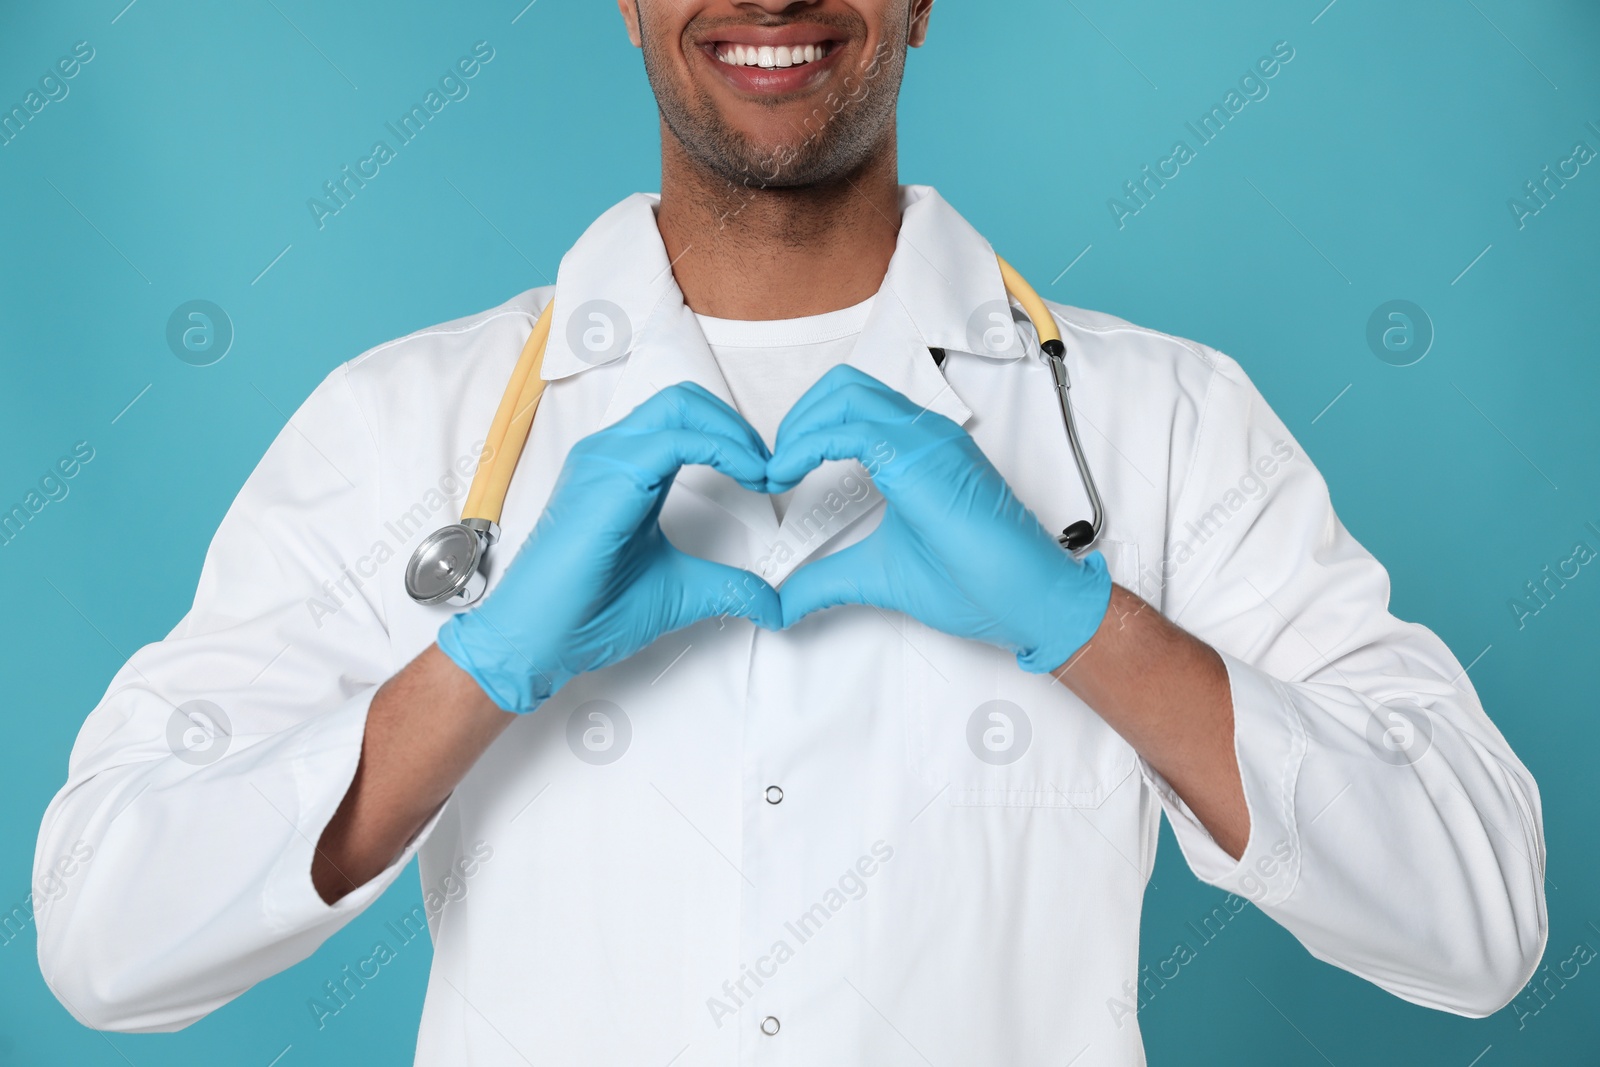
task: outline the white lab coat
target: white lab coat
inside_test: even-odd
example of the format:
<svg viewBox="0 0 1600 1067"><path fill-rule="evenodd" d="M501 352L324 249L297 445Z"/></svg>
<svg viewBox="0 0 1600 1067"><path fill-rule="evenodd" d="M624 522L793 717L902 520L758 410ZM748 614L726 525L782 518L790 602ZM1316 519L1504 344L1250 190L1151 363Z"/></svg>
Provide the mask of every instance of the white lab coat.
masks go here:
<svg viewBox="0 0 1600 1067"><path fill-rule="evenodd" d="M311 850L355 772L367 706L378 686L430 643L449 610L408 601L401 570L418 540L455 517L494 408L539 308L556 297L545 394L504 514L500 569L533 526L569 446L667 384L692 379L727 399L726 387L674 280L643 194L605 213L563 260L556 285L372 350L329 374L282 430L226 515L208 552L193 607L168 637L136 652L86 722L40 834L38 870L87 841L94 856L37 915L43 976L76 1017L94 1027L146 1032L183 1027L305 956L378 897L417 852L435 952L416 1058L422 1065L598 1064L1141 1064L1133 997L1142 899L1164 810L1190 866L1202 880L1249 898L1315 954L1413 1002L1472 1016L1503 1006L1529 977L1546 939L1540 804L1536 785L1485 714L1460 663L1431 631L1389 615L1387 573L1342 527L1314 465L1233 360L1213 350L1097 313L1057 305L1086 452L1110 510L1101 548L1114 577L1220 652L1228 669L1252 836L1242 861L1231 861L1154 771L1065 687L1019 669L1011 655L866 606L836 607L777 634L738 620L707 620L570 685L503 735L389 870L330 908L310 885ZM967 428L1024 501L1052 531L1088 514L1044 364L973 355L972 313L1004 295L991 247L930 188L907 186L900 244L851 362ZM769 503L707 468L685 468L667 499L661 525L682 549L782 576L870 532L884 505L852 464L827 463L803 482L780 528ZM632 334L623 355L601 366L574 351L592 299L623 308ZM309 991L338 1015L402 943L388 943ZM173 710L198 699L222 709L230 732L210 740Z"/></svg>

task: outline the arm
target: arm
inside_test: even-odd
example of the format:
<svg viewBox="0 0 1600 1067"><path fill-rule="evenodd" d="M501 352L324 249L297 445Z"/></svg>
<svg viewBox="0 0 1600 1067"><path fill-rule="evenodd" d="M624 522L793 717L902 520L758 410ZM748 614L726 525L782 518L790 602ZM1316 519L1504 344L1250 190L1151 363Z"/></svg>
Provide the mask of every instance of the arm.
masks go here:
<svg viewBox="0 0 1600 1067"><path fill-rule="evenodd" d="M1242 855L1251 830L1234 744L1234 715L1226 667L1215 651L1166 620L1145 601L1120 586L1113 586L1109 609L1089 643L1067 663L1052 673L1121 735L1181 795L1226 853L1236 860Z"/></svg>
<svg viewBox="0 0 1600 1067"><path fill-rule="evenodd" d="M370 550L378 516L376 449L344 367L319 384L273 441L225 514L208 548L192 606L166 638L140 648L118 672L77 736L65 783L44 814L34 864L41 871L82 841L94 854L58 896L37 910L39 963L45 982L79 1021L99 1029L157 1031L181 1028L305 957L387 888L414 852L416 842L334 908L317 896L310 879L314 843L338 805L357 765L369 707L382 682L394 673L387 620L374 582L357 587L333 610L322 588Z"/></svg>
<svg viewBox="0 0 1600 1067"><path fill-rule="evenodd" d="M765 450L752 428L708 392L692 398L671 386L619 422L622 435L592 434L573 448L539 526L549 537L517 555L490 599L444 624L438 643L396 674L379 590L362 584L335 610L321 606L323 584L369 550L379 521L377 448L341 367L308 398L248 479L211 543L192 609L165 640L141 648L120 671L78 735L66 783L45 813L35 857L36 881L63 856L88 857L62 892L36 908L41 974L78 1021L95 1028L139 1032L181 1029L310 954L390 886L428 835L450 790L517 711L530 711L572 675L623 657L669 630L718 612L776 621L776 593L752 574L683 555L667 543L654 519L680 462L742 463L764 489ZM729 602L723 590L737 580L749 597ZM585 580L605 591L584 596Z"/></svg>
<svg viewBox="0 0 1600 1067"><path fill-rule="evenodd" d="M793 484L821 459L870 459L885 439L893 456L872 475L888 504L881 524L866 539L796 570L782 590L785 619L839 603L867 603L904 612L939 630L1013 650L1023 670L1057 673L1129 741L1192 869L1203 881L1249 898L1318 956L1421 1005L1479 1017L1504 1007L1532 974L1546 939L1543 838L1537 787L1483 711L1462 667L1433 633L1389 615L1387 574L1335 517L1324 483L1235 363L1211 352L1213 372L1187 471L1171 481L1169 540L1160 565L1162 619L1125 590L1114 594L1099 552L1077 561L1065 556L962 429L849 366L830 370L786 415L768 474L774 492Z"/></svg>
<svg viewBox="0 0 1600 1067"><path fill-rule="evenodd" d="M1434 633L1390 614L1388 574L1337 520L1322 477L1235 362L1211 352L1215 365L1188 468L1173 484L1161 571L1161 613L1215 650L1227 673L1233 724L1230 740L1249 814L1246 847L1238 853L1228 825L1205 810L1213 790L1166 777L1189 769L1138 743L1143 773L1160 799L1189 865L1203 881L1249 898L1316 955L1415 1003L1471 1016L1489 1015L1512 999L1534 970L1547 934L1539 789L1484 711L1464 668ZM1174 725L1193 713L1186 703L1171 714Z"/></svg>
<svg viewBox="0 0 1600 1067"><path fill-rule="evenodd" d="M370 705L358 765L348 790L320 838L311 869L312 882L321 898L331 905L381 873L425 825L486 749L517 717L497 707L471 677L452 662L433 644L378 690Z"/></svg>

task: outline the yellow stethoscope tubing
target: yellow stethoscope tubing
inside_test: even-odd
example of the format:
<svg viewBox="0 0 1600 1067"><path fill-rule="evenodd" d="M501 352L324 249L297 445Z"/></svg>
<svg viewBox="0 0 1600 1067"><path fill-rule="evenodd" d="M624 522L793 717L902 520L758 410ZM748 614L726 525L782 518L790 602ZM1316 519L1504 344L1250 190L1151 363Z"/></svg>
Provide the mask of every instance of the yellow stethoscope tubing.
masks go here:
<svg viewBox="0 0 1600 1067"><path fill-rule="evenodd" d="M551 325L554 303L546 304L524 346L494 417L463 510L463 522L476 518L498 525L511 481L530 432L534 416L546 384L541 371Z"/></svg>
<svg viewBox="0 0 1600 1067"><path fill-rule="evenodd" d="M545 384L541 369L551 327L554 300L543 308L525 344L494 417L463 510L463 523L476 519L498 524L512 478L524 449ZM1047 306L1025 279L1004 258L996 257L1007 294L1021 305L1031 321L1042 345L1048 342L1062 343L1058 328Z"/></svg>
<svg viewBox="0 0 1600 1067"><path fill-rule="evenodd" d="M1062 339L1053 316L1045 303L1027 281L1002 257L996 256L1007 293L1020 304L1033 324L1041 346L1050 341L1060 343Z"/></svg>

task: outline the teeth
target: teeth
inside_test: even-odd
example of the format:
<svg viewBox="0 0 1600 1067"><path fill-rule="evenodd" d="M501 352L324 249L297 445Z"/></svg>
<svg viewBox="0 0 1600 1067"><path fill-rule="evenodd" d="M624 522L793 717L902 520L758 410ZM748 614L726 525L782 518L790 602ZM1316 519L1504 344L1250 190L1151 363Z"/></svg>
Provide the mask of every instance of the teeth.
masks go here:
<svg viewBox="0 0 1600 1067"><path fill-rule="evenodd" d="M775 69L801 65L825 58L829 53L829 45L779 46L752 46L735 44L723 46L717 53L718 60L731 65L760 67L764 69Z"/></svg>

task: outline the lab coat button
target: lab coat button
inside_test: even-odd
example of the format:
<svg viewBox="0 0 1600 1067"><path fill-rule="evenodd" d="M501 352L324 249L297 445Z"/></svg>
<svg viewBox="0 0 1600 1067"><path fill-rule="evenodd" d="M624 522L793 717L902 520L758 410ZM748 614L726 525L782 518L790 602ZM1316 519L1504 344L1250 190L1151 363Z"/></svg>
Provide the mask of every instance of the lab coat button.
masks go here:
<svg viewBox="0 0 1600 1067"><path fill-rule="evenodd" d="M761 1030L765 1035L770 1036L776 1035L779 1032L780 1026L779 1020L775 1017L769 1016L762 1020L760 1026Z"/></svg>
<svg viewBox="0 0 1600 1067"><path fill-rule="evenodd" d="M768 803L775 805L781 802L784 796L783 790L778 785L770 785L765 791L765 798Z"/></svg>

